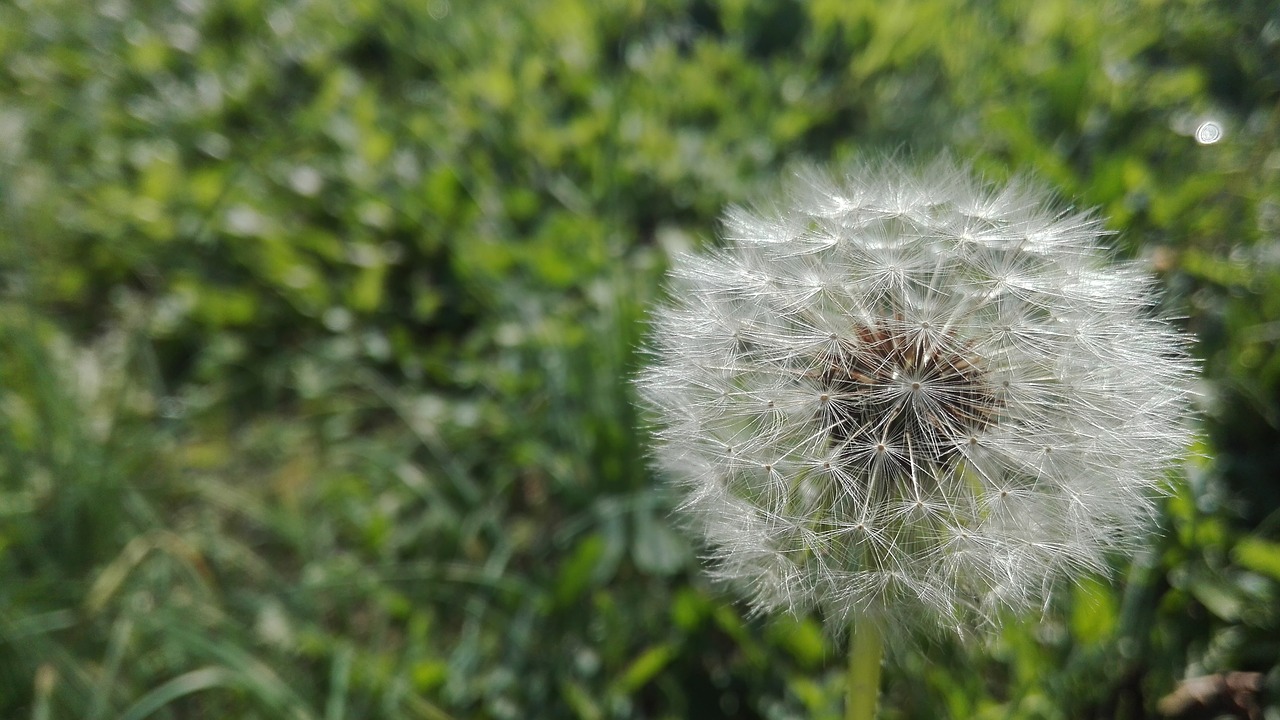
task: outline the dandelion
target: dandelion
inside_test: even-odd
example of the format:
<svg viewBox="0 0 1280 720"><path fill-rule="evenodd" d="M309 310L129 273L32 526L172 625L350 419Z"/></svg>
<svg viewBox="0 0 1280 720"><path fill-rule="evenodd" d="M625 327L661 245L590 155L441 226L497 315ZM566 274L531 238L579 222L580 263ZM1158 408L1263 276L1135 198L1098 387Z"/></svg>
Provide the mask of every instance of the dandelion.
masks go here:
<svg viewBox="0 0 1280 720"><path fill-rule="evenodd" d="M1096 214L1068 210L1029 182L993 187L946 159L915 173L891 163L856 168L842 177L807 170L776 208L728 212L724 248L675 259L668 303L655 312L651 363L638 382L644 401L658 421L655 462L683 491L682 514L706 545L716 575L741 587L757 612L819 610L838 627L854 626L851 703L874 707L881 637L886 631L943 630L965 635L995 628L1004 614L1043 607L1055 585L1084 573L1105 572L1112 558L1136 549L1152 519L1165 476L1189 444L1188 399L1194 370L1183 335L1153 315L1154 283L1135 263L1114 262L1103 246L1104 229Z"/></svg>

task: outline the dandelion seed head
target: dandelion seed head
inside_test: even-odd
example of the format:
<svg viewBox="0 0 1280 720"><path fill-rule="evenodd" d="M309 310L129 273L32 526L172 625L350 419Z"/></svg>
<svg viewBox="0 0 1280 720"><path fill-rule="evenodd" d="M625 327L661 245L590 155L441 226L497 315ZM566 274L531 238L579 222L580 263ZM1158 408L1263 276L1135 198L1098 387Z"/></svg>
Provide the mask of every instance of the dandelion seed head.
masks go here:
<svg viewBox="0 0 1280 720"><path fill-rule="evenodd" d="M1195 370L1182 335L1152 315L1154 284L1133 265L1111 262L1098 217L1064 208L1030 183L991 186L944 159L916 172L891 163L857 167L840 177L809 169L800 174L783 201L767 211L731 210L726 214L724 248L676 258L671 275L671 299L654 313L651 362L637 383L656 424L655 463L683 492L682 514L705 544L716 575L740 586L757 611L820 609L838 623L857 613L906 626L952 629L994 627L1004 612L1042 608L1052 587L1081 573L1105 571L1112 554L1131 552L1146 533L1168 470L1181 458L1190 440L1188 399Z"/></svg>

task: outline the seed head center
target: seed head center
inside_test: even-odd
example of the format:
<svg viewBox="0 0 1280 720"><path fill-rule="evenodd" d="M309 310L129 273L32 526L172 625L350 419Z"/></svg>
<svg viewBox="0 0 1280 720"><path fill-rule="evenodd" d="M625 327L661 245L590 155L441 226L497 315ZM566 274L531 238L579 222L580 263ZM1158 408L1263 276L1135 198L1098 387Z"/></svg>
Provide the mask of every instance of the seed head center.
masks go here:
<svg viewBox="0 0 1280 720"><path fill-rule="evenodd" d="M825 403L823 412L830 443L848 457L869 446L882 456L888 447L896 448L895 453L904 462L941 464L954 454L958 445L975 443L981 432L996 423L1000 404L994 388L989 383L982 358L973 354L971 344L959 340L952 334L918 333L896 320L882 320L870 325L856 325L853 339L843 342L838 357L829 360L822 372L823 394L830 399Z"/></svg>

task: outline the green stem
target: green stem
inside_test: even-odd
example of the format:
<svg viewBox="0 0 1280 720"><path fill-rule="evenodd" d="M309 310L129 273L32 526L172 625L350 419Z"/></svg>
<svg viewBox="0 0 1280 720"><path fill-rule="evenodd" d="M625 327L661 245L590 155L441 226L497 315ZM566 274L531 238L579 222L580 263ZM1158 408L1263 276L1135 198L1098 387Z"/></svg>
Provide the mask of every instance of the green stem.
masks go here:
<svg viewBox="0 0 1280 720"><path fill-rule="evenodd" d="M860 617L854 622L850 646L845 720L875 720L877 707L883 650L883 638L879 626L872 618Z"/></svg>

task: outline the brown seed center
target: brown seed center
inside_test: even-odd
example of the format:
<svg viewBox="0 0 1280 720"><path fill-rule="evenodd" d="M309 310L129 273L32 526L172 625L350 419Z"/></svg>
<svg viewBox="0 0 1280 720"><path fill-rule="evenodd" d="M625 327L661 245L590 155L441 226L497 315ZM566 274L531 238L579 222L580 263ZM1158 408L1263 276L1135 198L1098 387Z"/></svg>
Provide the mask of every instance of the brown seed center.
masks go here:
<svg viewBox="0 0 1280 720"><path fill-rule="evenodd" d="M960 445L996 423L1000 403L979 358L973 354L971 344L960 341L951 333L933 333L923 326L914 329L898 320L885 320L855 327L855 339L842 343L838 356L827 359L821 378L827 398L823 413L831 444L846 458L858 457L871 448L899 463L920 465L944 463Z"/></svg>

